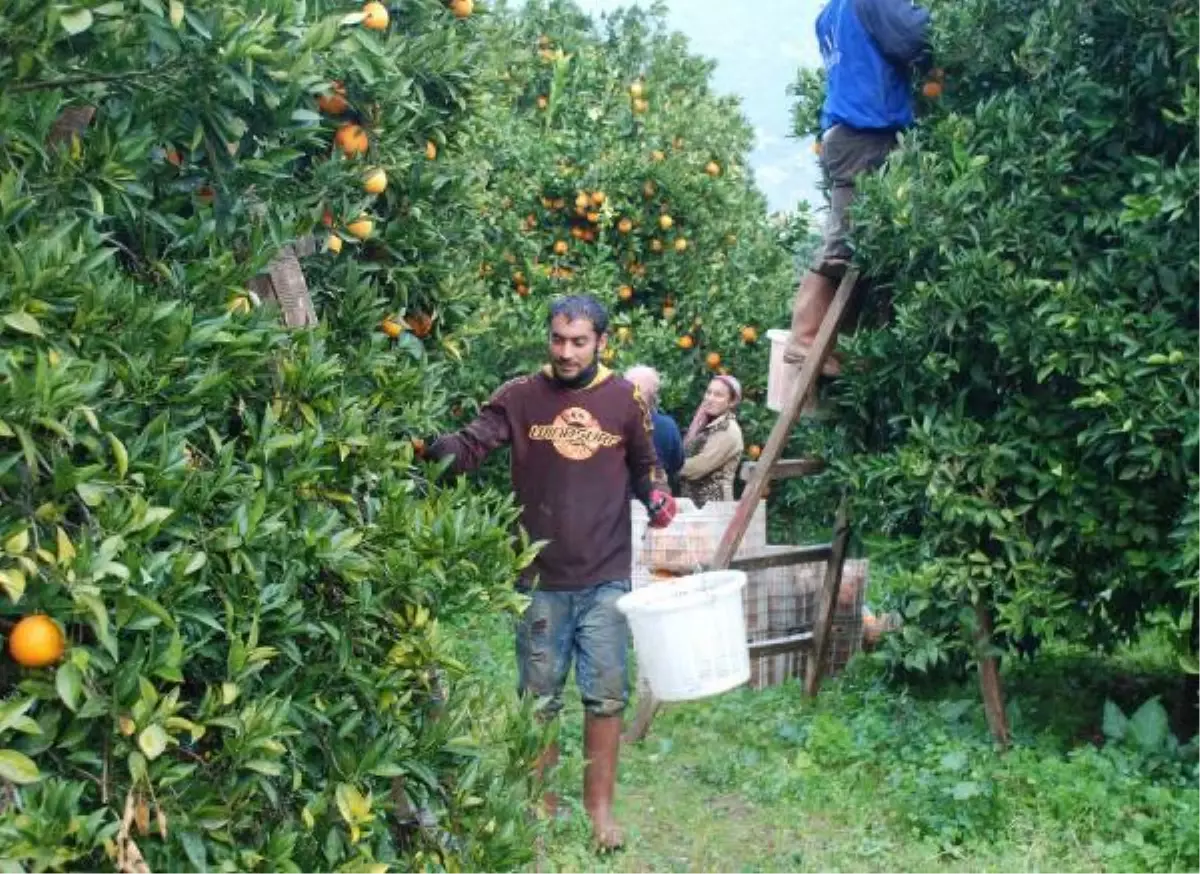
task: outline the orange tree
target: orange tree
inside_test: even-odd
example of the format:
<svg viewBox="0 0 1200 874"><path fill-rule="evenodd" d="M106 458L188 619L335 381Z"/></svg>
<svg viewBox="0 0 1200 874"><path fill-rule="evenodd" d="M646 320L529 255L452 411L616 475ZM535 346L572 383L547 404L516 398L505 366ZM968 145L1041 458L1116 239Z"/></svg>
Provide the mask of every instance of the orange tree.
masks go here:
<svg viewBox="0 0 1200 874"><path fill-rule="evenodd" d="M794 280L783 222L771 223L746 163L752 135L733 98L716 96L708 87L712 64L689 53L682 37L668 32L660 16L639 10L618 13L597 25L567 2L534 2L489 19L489 76L475 99L474 127L465 146L486 176L486 243L474 262L482 290L492 301L461 333L473 352L458 374L460 385L477 400L501 380L544 361L544 320L548 301L558 294L587 291L598 295L613 312L612 346L606 363L620 369L641 361L657 366L665 376L664 406L681 419L691 415L710 374L729 371L743 380L748 398L743 414L748 444L765 437L771 419L764 406L767 365L766 329L785 323Z"/></svg>
<svg viewBox="0 0 1200 874"><path fill-rule="evenodd" d="M0 9L0 591L0 691L0 858L25 869L280 870L505 869L528 858L522 779L537 736L511 707L509 690L484 688L457 659L449 625L477 613L512 612L511 579L531 553L507 534L513 508L496 494L441 489L426 482L406 435L427 432L445 415L445 398L435 387L452 338L439 333L437 293L455 281L458 260L444 244L483 239L470 182L437 169L458 133L481 42L467 5L415 0L399 9L265 1L192 5L176 0L51 5L17 0ZM244 290L278 250L316 229L328 250L306 261L325 327L290 334ZM56 145L46 144L64 108L87 106L95 118ZM52 626L16 620L43 613L66 637L60 660ZM383 193L364 191L369 167L385 170Z"/></svg>
<svg viewBox="0 0 1200 874"><path fill-rule="evenodd" d="M855 213L858 258L875 284L874 327L845 342L853 362L837 393L843 423L841 468L856 486L858 517L867 530L894 540L908 625L890 654L908 667L922 669L964 654L957 628L972 601L994 605L999 627L1016 637L1029 633L1110 644L1137 633L1151 616L1161 616L1182 635L1191 629L1194 672L1197 565L1197 113L1195 8L1175 0L1089 5L1003 0L933 3L938 62L945 70L938 87L918 82L923 118L885 171L864 181ZM821 96L819 78L800 77L797 129L810 132ZM894 318L882 324L880 318L886 297L894 300Z"/></svg>

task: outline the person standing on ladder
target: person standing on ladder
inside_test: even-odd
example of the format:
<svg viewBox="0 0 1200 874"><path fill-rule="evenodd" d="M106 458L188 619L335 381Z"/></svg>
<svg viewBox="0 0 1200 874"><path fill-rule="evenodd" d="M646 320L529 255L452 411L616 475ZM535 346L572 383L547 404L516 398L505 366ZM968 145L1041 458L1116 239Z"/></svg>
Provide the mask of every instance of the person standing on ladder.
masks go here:
<svg viewBox="0 0 1200 874"><path fill-rule="evenodd" d="M808 354L853 255L848 244L850 206L857 175L879 168L897 143L897 135L914 122L910 75L914 69L927 69L931 63L928 11L908 0L829 0L817 18L816 31L826 73L826 96L820 119L820 163L829 193L829 211L823 242L799 289L793 308L792 333L783 360L798 366ZM827 358L821 372L827 376L838 376L841 364L834 352Z"/></svg>
<svg viewBox="0 0 1200 874"><path fill-rule="evenodd" d="M549 364L539 372L511 380L498 389L473 422L459 431L428 443L426 458L453 457L453 472L474 471L494 449L510 444L512 482L521 511L520 522L533 540L549 541L517 585L531 600L518 626L516 644L520 693L537 698L539 717L552 720L562 708L562 693L572 661L584 706L584 802L600 850L616 849L623 841L612 812L623 713L629 697L627 665L628 627L615 602L630 590L632 565L631 493L646 506L651 528L668 527L677 510L655 457L650 413L635 386L598 363L607 342L608 314L596 298L578 294L552 302L548 327ZM540 781L557 762L558 748L553 744L535 766ZM542 800L548 816L556 813L557 797L546 792Z"/></svg>

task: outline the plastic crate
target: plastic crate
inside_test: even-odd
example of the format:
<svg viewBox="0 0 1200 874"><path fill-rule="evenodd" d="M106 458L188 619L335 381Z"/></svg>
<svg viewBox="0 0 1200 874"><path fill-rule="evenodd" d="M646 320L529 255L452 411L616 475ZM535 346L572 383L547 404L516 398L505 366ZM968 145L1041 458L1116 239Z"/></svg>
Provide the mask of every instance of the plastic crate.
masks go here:
<svg viewBox="0 0 1200 874"><path fill-rule="evenodd" d="M710 502L698 509L689 499L677 499L677 516L666 529L648 529L646 510L638 500L631 502L633 549L632 585L635 589L653 582L693 573L712 560L721 539L733 518L738 502ZM765 501L759 503L737 553L762 550L766 543L767 534Z"/></svg>
<svg viewBox="0 0 1200 874"><path fill-rule="evenodd" d="M826 563L819 562L748 572L748 582L743 594L749 642L767 641L813 630L816 623ZM837 675L861 648L863 610L868 579L869 560L846 560L830 638L826 676ZM781 683L792 677L804 678L810 651L801 651L751 658L751 688L761 689ZM767 547L765 551L783 550L789 547Z"/></svg>

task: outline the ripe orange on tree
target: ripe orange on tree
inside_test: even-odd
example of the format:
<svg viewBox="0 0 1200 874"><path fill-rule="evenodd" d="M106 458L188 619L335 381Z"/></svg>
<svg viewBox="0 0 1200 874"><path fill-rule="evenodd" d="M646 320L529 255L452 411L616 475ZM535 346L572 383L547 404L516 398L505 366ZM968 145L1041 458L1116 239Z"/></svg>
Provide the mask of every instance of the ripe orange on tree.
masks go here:
<svg viewBox="0 0 1200 874"><path fill-rule="evenodd" d="M602 191L594 191L591 195L591 202L593 206L600 207L606 202L606 194Z"/></svg>
<svg viewBox="0 0 1200 874"><path fill-rule="evenodd" d="M372 220L365 216L361 216L353 222L349 223L346 228L348 232L359 240L363 240L370 236L373 230L374 224Z"/></svg>
<svg viewBox="0 0 1200 874"><path fill-rule="evenodd" d="M694 346L694 338L690 335L683 335L677 339L677 344L681 349L688 350L692 349Z"/></svg>
<svg viewBox="0 0 1200 874"><path fill-rule="evenodd" d="M943 86L939 81L931 80L924 83L922 87L922 94L926 97L932 99L937 99L942 94Z"/></svg>
<svg viewBox="0 0 1200 874"><path fill-rule="evenodd" d="M349 106L346 96L346 89L341 81L333 81L330 86L329 93L318 95L317 102L319 110L330 115L339 116L345 113Z"/></svg>
<svg viewBox="0 0 1200 874"><path fill-rule="evenodd" d="M622 218L618 223L617 228L620 234L627 234L633 229L633 222L628 218Z"/></svg>
<svg viewBox="0 0 1200 874"><path fill-rule="evenodd" d="M741 338L743 342L748 344L756 342L758 338L757 330L752 326L746 326L741 329Z"/></svg>
<svg viewBox="0 0 1200 874"><path fill-rule="evenodd" d="M664 214L659 217L659 225L664 230L670 229L674 223L672 216L668 214Z"/></svg>
<svg viewBox="0 0 1200 874"><path fill-rule="evenodd" d="M473 12L474 4L474 0L451 0L450 9L453 15L459 19L464 19L470 17Z"/></svg>
<svg viewBox="0 0 1200 874"><path fill-rule="evenodd" d="M54 620L43 614L34 614L23 618L13 627L8 640L9 653L13 660L24 667L35 668L44 667L54 664L60 660L65 650L65 638L63 632Z"/></svg>
<svg viewBox="0 0 1200 874"><path fill-rule="evenodd" d="M375 168L367 173L365 177L363 186L366 193L374 195L381 194L387 187L388 182L386 172L381 168Z"/></svg>
<svg viewBox="0 0 1200 874"><path fill-rule="evenodd" d="M600 214L594 211L586 212L586 218L590 223L595 224L599 222L600 218Z"/></svg>
<svg viewBox="0 0 1200 874"><path fill-rule="evenodd" d="M664 152L656 149L651 152L651 159L655 162L661 162L665 160L666 156Z"/></svg>
<svg viewBox="0 0 1200 874"><path fill-rule="evenodd" d="M351 123L346 123L339 127L334 138L335 145L340 148L345 156L349 158L357 157L365 153L369 147L369 138L366 132L361 126Z"/></svg>
<svg viewBox="0 0 1200 874"><path fill-rule="evenodd" d="M586 212L591 204L591 199L587 192L579 192L576 197L575 202L576 209L582 210Z"/></svg>
<svg viewBox="0 0 1200 874"><path fill-rule="evenodd" d="M761 455L761 447L755 444L748 447L747 454L751 460L757 460Z"/></svg>
<svg viewBox="0 0 1200 874"><path fill-rule="evenodd" d="M565 256L568 252L569 248L568 243L564 240L557 240L553 246L553 250L556 255Z"/></svg>
<svg viewBox="0 0 1200 874"><path fill-rule="evenodd" d="M385 30L388 26L390 17L387 8L383 3L373 0L364 5L363 9L364 17L362 21L362 25L368 29L379 31Z"/></svg>
<svg viewBox="0 0 1200 874"><path fill-rule="evenodd" d="M427 140L425 151L425 155L428 160L435 160L438 155L438 149L436 143L432 140Z"/></svg>
<svg viewBox="0 0 1200 874"><path fill-rule="evenodd" d="M391 339L396 339L404 332L404 325L389 315L383 319L380 325L380 330Z"/></svg>
<svg viewBox="0 0 1200 874"><path fill-rule="evenodd" d="M642 98L644 94L644 87L641 81L634 81L629 87L629 93L631 98L636 99Z"/></svg>
<svg viewBox="0 0 1200 874"><path fill-rule="evenodd" d="M720 354L716 352L709 352L705 360L709 369L716 370L720 365L722 360Z"/></svg>
<svg viewBox="0 0 1200 874"><path fill-rule="evenodd" d="M663 244L661 240L657 239L652 239L650 246L652 252L659 253L663 251Z"/></svg>
<svg viewBox="0 0 1200 874"><path fill-rule="evenodd" d="M343 246L343 242L341 238L335 234L328 234L326 241L326 249L335 254L340 253Z"/></svg>
<svg viewBox="0 0 1200 874"><path fill-rule="evenodd" d="M515 290L518 295L523 297L529 295L529 289L527 285L523 284L516 284Z"/></svg>
<svg viewBox="0 0 1200 874"><path fill-rule="evenodd" d="M646 100L638 98L633 101L633 111L637 114L643 114L649 110L649 104Z"/></svg>
<svg viewBox="0 0 1200 874"><path fill-rule="evenodd" d="M688 247L688 239L681 237L674 241L674 248L676 252L681 253L685 251Z"/></svg>
<svg viewBox="0 0 1200 874"><path fill-rule="evenodd" d="M548 98L544 95L539 95L536 101L537 107L542 110L545 110L548 106Z"/></svg>
<svg viewBox="0 0 1200 874"><path fill-rule="evenodd" d="M712 177L716 177L720 175L721 169L720 165L715 161L709 161L705 166L705 172Z"/></svg>
<svg viewBox="0 0 1200 874"><path fill-rule="evenodd" d="M628 301L632 299L634 295L634 291L632 287L628 285L622 285L618 291L618 298L623 301Z"/></svg>

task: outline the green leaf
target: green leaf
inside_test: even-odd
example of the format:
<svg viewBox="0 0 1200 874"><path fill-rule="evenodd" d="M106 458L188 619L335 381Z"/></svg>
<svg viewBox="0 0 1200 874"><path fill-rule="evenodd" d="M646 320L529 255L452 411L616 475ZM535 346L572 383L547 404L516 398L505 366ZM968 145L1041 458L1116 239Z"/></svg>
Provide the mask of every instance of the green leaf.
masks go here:
<svg viewBox="0 0 1200 874"><path fill-rule="evenodd" d="M1156 752L1162 750L1170 736L1169 721L1166 710L1157 696L1146 701L1128 720L1129 736L1138 747L1146 752Z"/></svg>
<svg viewBox="0 0 1200 874"><path fill-rule="evenodd" d="M8 539L4 544L4 550L10 555L16 556L24 553L29 549L30 540L28 528L22 528L19 532Z"/></svg>
<svg viewBox="0 0 1200 874"><path fill-rule="evenodd" d="M68 536L61 526L56 527L56 541L57 559L59 564L67 564L74 560L76 556L76 551Z"/></svg>
<svg viewBox="0 0 1200 874"><path fill-rule="evenodd" d="M0 777L13 783L26 784L38 781L42 777L36 764L29 758L23 754L11 749L1 749L0 754Z"/></svg>
<svg viewBox="0 0 1200 874"><path fill-rule="evenodd" d="M172 515L174 511L172 508L160 506L152 506L147 508L144 514L127 529L127 533L140 531L144 529L164 521Z"/></svg>
<svg viewBox="0 0 1200 874"><path fill-rule="evenodd" d="M40 323L33 316L25 312L15 312L4 315L3 322L13 329L22 333L39 337L45 337Z"/></svg>
<svg viewBox="0 0 1200 874"><path fill-rule="evenodd" d="M207 870L207 863L205 843L200 836L193 832L180 832L179 837L188 860L196 871L203 872Z"/></svg>
<svg viewBox="0 0 1200 874"><path fill-rule="evenodd" d="M118 478L123 479L127 473L128 467L128 454L126 449L122 442L112 433L108 431L107 436L113 452L116 463Z"/></svg>
<svg viewBox="0 0 1200 874"><path fill-rule="evenodd" d="M25 591L26 581L24 572L17 568L11 568L0 571L0 587L8 596L13 603L18 602Z"/></svg>
<svg viewBox="0 0 1200 874"><path fill-rule="evenodd" d="M98 506L103 502L106 492L105 487L89 483L79 483L75 487L79 496L87 506L94 508Z"/></svg>
<svg viewBox="0 0 1200 874"><path fill-rule="evenodd" d="M983 786L976 781L961 781L953 786L950 793L955 800L963 801L983 794Z"/></svg>
<svg viewBox="0 0 1200 874"><path fill-rule="evenodd" d="M1124 738L1128 725L1128 720L1118 706L1110 700L1106 700L1103 709L1102 731L1105 737L1113 741L1119 741Z"/></svg>
<svg viewBox="0 0 1200 874"><path fill-rule="evenodd" d="M335 798L340 814L347 824L352 825L360 824L368 821L372 818L370 796L364 797L358 789L349 783L339 783L335 792Z"/></svg>
<svg viewBox="0 0 1200 874"><path fill-rule="evenodd" d="M169 19L172 26L178 29L183 20L185 11L183 3L178 0L170 0L169 7Z"/></svg>
<svg viewBox="0 0 1200 874"><path fill-rule="evenodd" d="M69 35L77 35L86 31L93 25L94 21L91 11L85 8L80 8L64 13L60 17L60 22Z"/></svg>
<svg viewBox="0 0 1200 874"><path fill-rule="evenodd" d="M66 662L59 667L56 673L55 685L60 699L73 712L77 712L82 691L82 674L79 668L72 662Z"/></svg>
<svg viewBox="0 0 1200 874"><path fill-rule="evenodd" d="M138 735L138 745L148 760L152 761L158 758L166 749L169 739L165 730L159 724L151 724Z"/></svg>
<svg viewBox="0 0 1200 874"><path fill-rule="evenodd" d="M0 732L4 732L10 728L14 727L35 702L34 698L14 699L0 703Z"/></svg>

